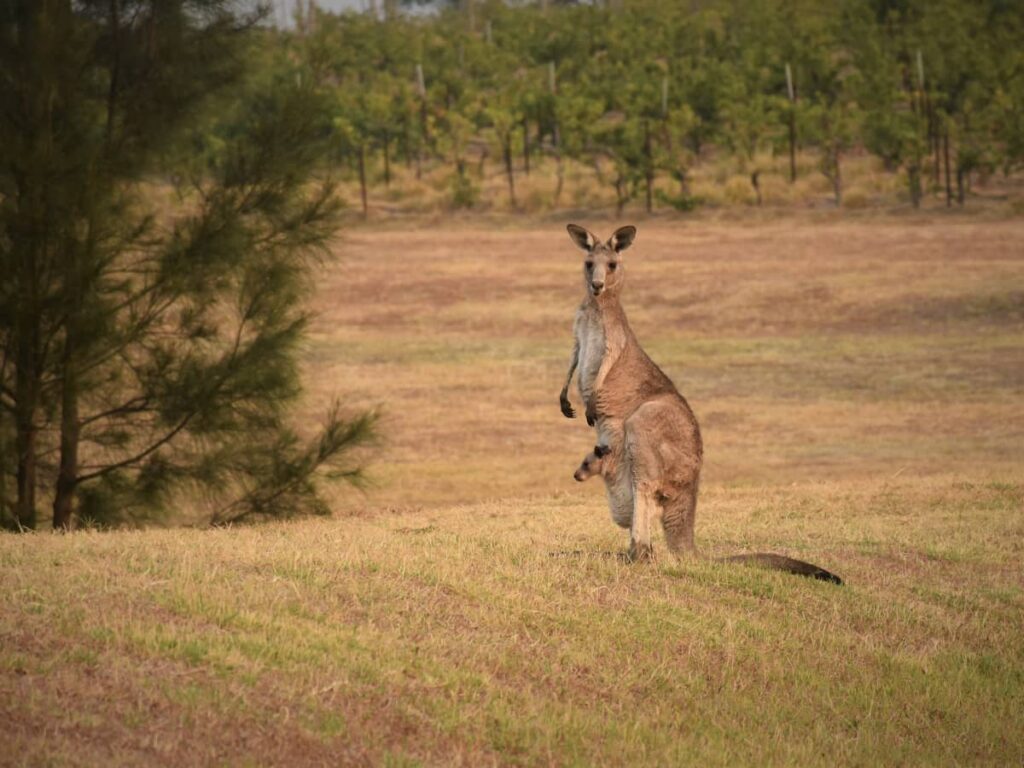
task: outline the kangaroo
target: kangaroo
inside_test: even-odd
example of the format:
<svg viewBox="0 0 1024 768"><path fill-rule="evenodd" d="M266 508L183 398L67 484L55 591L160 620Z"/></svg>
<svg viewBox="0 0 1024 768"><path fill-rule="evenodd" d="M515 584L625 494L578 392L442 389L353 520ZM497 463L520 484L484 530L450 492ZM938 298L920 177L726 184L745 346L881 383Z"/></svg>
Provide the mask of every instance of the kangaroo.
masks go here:
<svg viewBox="0 0 1024 768"><path fill-rule="evenodd" d="M611 451L610 447L602 445L596 445L591 453L584 457L579 467L574 474L574 479L578 482L583 482L595 476L603 476L605 472L612 472L612 461L604 462L605 457L609 455Z"/></svg>
<svg viewBox="0 0 1024 768"><path fill-rule="evenodd" d="M817 566L780 555L765 553L750 553L714 558L720 562L732 562L788 572L827 581L841 585L842 581L839 577ZM616 469L610 446L596 445L590 453L586 455L574 474L574 479L580 483L596 476L614 479L616 475ZM670 499L662 498L663 502L670 502Z"/></svg>
<svg viewBox="0 0 1024 768"><path fill-rule="evenodd" d="M695 555L694 526L703 448L698 422L687 401L644 351L630 327L620 301L624 277L622 254L635 241L636 227L619 227L605 243L584 228L570 223L567 228L571 239L584 254L583 271L584 298L576 313L573 328L574 343L567 375L559 397L562 414L571 419L576 416L568 395L574 373L578 370L577 382L588 425L596 427L598 446L609 446L610 452L600 458L609 464L603 475L613 522L630 530L629 558L646 559L652 555L651 528L654 518L660 518L669 549L678 556ZM794 567L822 570L778 555L740 556L759 559L761 564L799 573Z"/></svg>

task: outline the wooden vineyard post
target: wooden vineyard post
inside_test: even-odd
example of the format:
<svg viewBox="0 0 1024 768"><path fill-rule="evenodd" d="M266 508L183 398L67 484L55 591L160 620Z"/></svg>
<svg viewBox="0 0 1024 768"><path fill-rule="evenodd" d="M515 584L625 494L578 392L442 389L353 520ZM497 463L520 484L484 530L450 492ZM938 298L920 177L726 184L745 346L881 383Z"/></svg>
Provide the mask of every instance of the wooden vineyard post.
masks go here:
<svg viewBox="0 0 1024 768"><path fill-rule="evenodd" d="M795 182L797 175L795 154L796 152L796 93L790 64L787 61L785 68L788 98L790 103L789 118L789 144L790 166L790 179L791 183Z"/></svg>

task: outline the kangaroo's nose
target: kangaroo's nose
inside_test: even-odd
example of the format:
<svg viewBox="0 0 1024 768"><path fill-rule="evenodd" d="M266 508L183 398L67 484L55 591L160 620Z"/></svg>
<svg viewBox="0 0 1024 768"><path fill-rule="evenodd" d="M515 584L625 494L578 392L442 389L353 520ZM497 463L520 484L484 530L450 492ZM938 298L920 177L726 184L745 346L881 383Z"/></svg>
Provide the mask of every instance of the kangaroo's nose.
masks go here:
<svg viewBox="0 0 1024 768"><path fill-rule="evenodd" d="M592 287L596 290L601 290L604 286L604 282L602 281L593 281L592 283Z"/></svg>

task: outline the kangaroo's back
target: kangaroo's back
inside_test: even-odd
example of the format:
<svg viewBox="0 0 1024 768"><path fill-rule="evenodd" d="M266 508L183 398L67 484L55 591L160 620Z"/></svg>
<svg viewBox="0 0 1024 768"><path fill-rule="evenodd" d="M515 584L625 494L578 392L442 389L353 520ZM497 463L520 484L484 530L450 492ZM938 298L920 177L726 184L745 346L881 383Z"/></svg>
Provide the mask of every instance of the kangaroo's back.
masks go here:
<svg viewBox="0 0 1024 768"><path fill-rule="evenodd" d="M614 360L610 362L602 387L595 394L595 413L600 418L625 419L643 403L662 396L673 396L685 403L672 381L653 361L645 351L630 327L623 308L617 298L604 311L606 336L621 336L621 346Z"/></svg>

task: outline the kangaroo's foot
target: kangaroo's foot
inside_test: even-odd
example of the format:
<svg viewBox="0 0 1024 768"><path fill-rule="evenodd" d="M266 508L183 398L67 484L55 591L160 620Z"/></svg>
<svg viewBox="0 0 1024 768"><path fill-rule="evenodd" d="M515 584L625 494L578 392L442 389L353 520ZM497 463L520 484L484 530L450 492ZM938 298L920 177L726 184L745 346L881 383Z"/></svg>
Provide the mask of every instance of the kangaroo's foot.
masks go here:
<svg viewBox="0 0 1024 768"><path fill-rule="evenodd" d="M624 553L623 557L626 562L634 563L643 562L650 562L654 560L654 552L653 547L649 544L641 544L636 542L632 542L628 550Z"/></svg>

